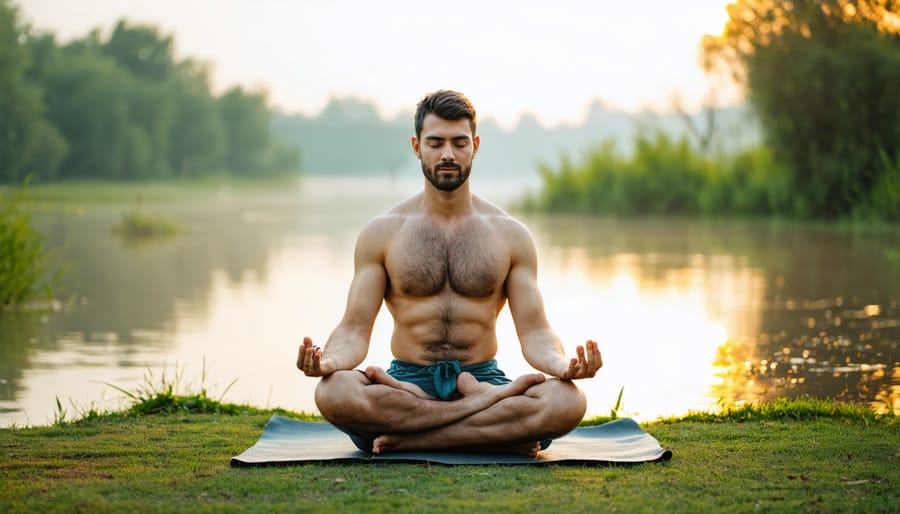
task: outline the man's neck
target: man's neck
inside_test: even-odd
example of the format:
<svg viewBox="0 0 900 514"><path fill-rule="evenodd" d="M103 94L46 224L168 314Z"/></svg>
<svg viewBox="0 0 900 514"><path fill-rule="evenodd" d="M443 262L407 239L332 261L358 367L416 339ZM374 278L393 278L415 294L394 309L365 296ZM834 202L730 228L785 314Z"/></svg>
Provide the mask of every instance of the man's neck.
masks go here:
<svg viewBox="0 0 900 514"><path fill-rule="evenodd" d="M422 208L425 213L445 218L453 218L469 214L473 211L473 200L468 180L453 191L443 191L436 188L426 179L425 186L422 197Z"/></svg>

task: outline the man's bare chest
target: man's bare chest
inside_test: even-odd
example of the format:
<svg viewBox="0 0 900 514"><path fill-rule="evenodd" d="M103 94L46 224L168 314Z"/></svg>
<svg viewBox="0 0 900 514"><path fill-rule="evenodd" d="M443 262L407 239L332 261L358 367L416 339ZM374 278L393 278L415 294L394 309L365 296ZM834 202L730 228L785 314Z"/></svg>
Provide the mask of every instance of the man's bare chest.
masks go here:
<svg viewBox="0 0 900 514"><path fill-rule="evenodd" d="M448 230L434 223L424 222L411 223L401 229L389 246L386 258L386 267L391 288L403 295L420 297L435 296L449 289L460 295L468 297L488 297L493 295L502 287L509 269L509 256L504 244L490 226L482 223L467 223L452 230Z"/></svg>

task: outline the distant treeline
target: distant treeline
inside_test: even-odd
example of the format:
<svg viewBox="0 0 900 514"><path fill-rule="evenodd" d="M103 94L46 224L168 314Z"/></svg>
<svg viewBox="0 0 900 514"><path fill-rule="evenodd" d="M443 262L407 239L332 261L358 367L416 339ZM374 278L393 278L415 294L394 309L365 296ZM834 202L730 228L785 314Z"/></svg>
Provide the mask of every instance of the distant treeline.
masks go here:
<svg viewBox="0 0 900 514"><path fill-rule="evenodd" d="M721 37L705 37L703 59L709 71L730 72L744 86L762 131L762 146L734 152L718 152L685 137L677 139L661 133L648 132L637 136L633 156L623 156L610 144L603 144L587 152L579 163L564 157L557 167L542 167L543 191L527 202L532 208L547 211L615 214L756 215L828 219L846 218L900 221L900 3L875 0L739 0L728 6L730 19Z"/></svg>
<svg viewBox="0 0 900 514"><path fill-rule="evenodd" d="M208 175L225 173L249 177L297 170L300 155L297 147L283 143L273 135L270 111L263 94L248 92L236 87L217 97L211 93L207 67L191 60L176 61L173 56L173 39L160 34L155 28L119 22L106 40L96 31L64 45L58 44L53 34L35 33L23 24L18 8L9 0L0 0L0 182L19 182L29 176L35 181L78 179L137 180Z"/></svg>
<svg viewBox="0 0 900 514"><path fill-rule="evenodd" d="M409 112L400 113L391 120L383 120L372 103L354 98L334 98L317 116L275 114L274 122L275 132L283 139L299 146L304 173L315 174L379 175L384 174L406 175L418 172L418 162L411 151L410 138L414 133L412 108L418 99L411 99ZM539 163L556 160L563 154L582 153L603 140L615 140L619 149L629 154L633 149L633 137L647 127L675 135L688 134L690 124L703 124L704 113L657 114L649 112L633 114L611 109L598 101L588 106L585 120L577 124L565 124L550 128L541 125L533 114L524 114L512 128L505 129L489 118L479 115L477 130L482 142L475 164L475 177L512 178L535 177ZM735 150L759 143L758 129L752 116L745 107L722 108L716 111L716 147ZM476 109L489 107L476 105Z"/></svg>

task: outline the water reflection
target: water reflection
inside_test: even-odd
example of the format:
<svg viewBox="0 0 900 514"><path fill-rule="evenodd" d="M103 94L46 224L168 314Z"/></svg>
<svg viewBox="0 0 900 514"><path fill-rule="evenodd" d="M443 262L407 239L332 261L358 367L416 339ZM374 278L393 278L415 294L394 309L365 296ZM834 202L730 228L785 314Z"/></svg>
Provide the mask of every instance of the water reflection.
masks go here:
<svg viewBox="0 0 900 514"><path fill-rule="evenodd" d="M869 402L875 409L900 411L900 363L896 352L900 338L900 267L888 257L900 240L897 231L861 231L797 224L628 221L569 220L534 220L567 264L607 278L622 274L638 286L608 295L617 303L600 312L620 320L619 304L640 293L660 300L659 305L645 299L643 315L637 322L665 327L662 334L622 331L622 338L629 335L651 355L658 349L643 339L669 340L710 367L695 371L715 380L706 398L731 403L805 395ZM716 345L711 360L702 333L704 319L723 327L727 341ZM660 392L670 387L664 379L655 383ZM688 305L696 306L696 311L684 310ZM573 249L579 240L584 247ZM683 359L672 361L681 367Z"/></svg>
<svg viewBox="0 0 900 514"><path fill-rule="evenodd" d="M642 419L715 407L720 400L735 402L805 394L860 400L898 409L900 318L900 266L887 257L900 241L897 231L866 233L808 225L525 217L539 245L540 279L550 319L570 350L590 337L600 341L606 365L595 380L581 382L589 397L589 414L607 414L624 385L625 413ZM123 396L106 384L132 389L141 385L147 371L180 370L184 386L206 375L204 386L214 395L236 379L225 400L314 411L312 395L315 380L302 377L293 367L296 345L304 334L323 342L341 316L352 271L352 253L358 228L368 219L421 186L418 181L392 182L376 179L306 179L296 188L273 192L223 191L196 201L155 204L146 208L182 222L187 230L178 238L151 245L131 245L109 234L126 205L92 207L83 211L41 214L35 221L72 267L65 284L76 299L68 309L47 315L25 314L0 316L0 424L45 423L52 420L57 398L84 408L114 406ZM499 358L508 374L528 372L506 309L497 325L502 343ZM367 363L385 365L389 359L390 320L385 311L378 318ZM517 194L505 184L481 184L475 189L500 202Z"/></svg>

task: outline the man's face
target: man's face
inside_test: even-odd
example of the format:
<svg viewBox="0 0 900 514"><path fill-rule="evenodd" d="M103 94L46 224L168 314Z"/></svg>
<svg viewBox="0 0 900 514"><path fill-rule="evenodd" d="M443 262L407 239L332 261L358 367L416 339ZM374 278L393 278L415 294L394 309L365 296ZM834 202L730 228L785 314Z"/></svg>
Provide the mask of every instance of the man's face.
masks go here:
<svg viewBox="0 0 900 514"><path fill-rule="evenodd" d="M460 187L467 179L471 173L472 163L480 142L479 136L473 136L469 120L465 118L453 121L443 119L434 114L427 114L422 123L421 140L413 136L412 143L414 151L421 162L423 174L434 187L442 191L453 191Z"/></svg>

